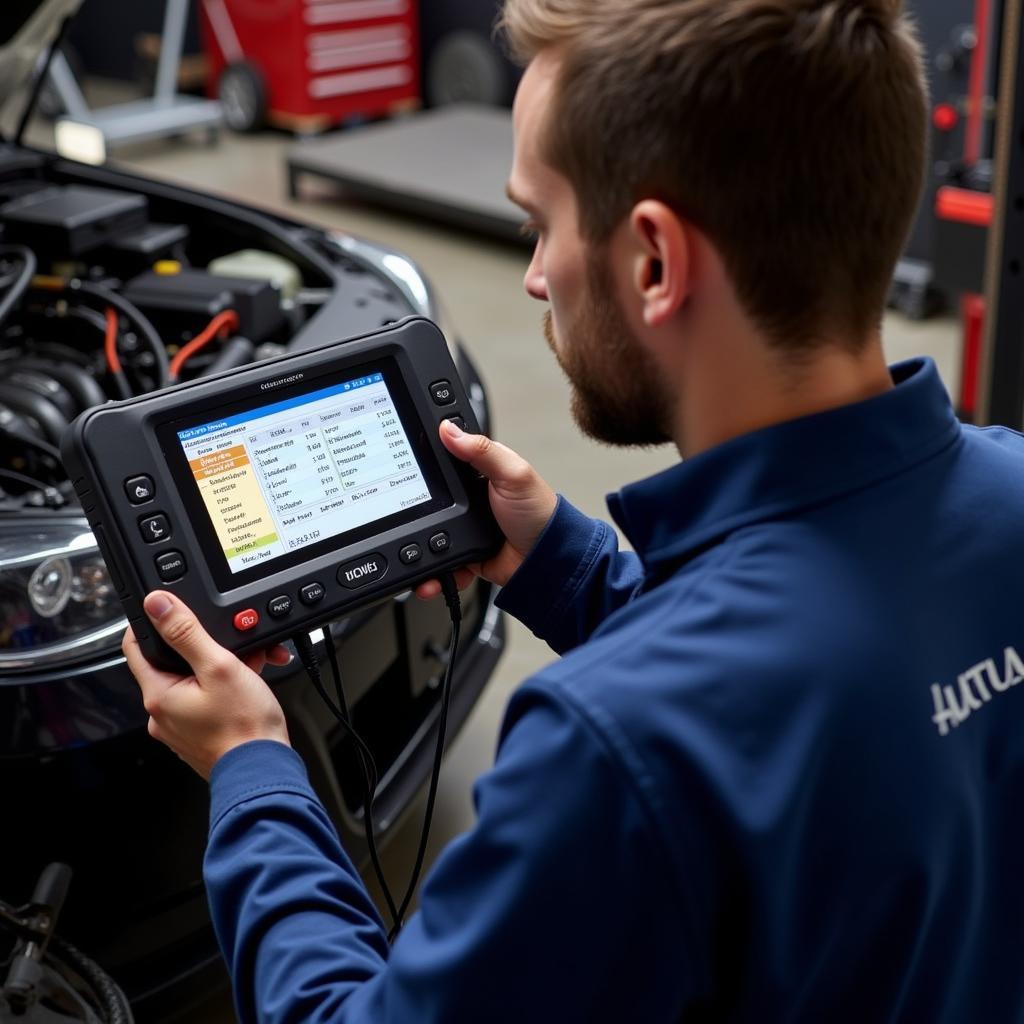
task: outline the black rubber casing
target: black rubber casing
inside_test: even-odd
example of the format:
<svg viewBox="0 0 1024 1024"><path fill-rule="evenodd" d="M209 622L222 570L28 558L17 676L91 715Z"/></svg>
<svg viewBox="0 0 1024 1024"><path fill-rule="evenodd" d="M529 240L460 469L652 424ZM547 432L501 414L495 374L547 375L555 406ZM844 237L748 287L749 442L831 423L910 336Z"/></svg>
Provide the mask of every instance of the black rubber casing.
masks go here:
<svg viewBox="0 0 1024 1024"><path fill-rule="evenodd" d="M190 607L216 641L239 654L266 647L302 630L312 630L356 608L410 588L447 570L486 559L503 541L490 510L485 479L445 450L437 433L444 418L461 417L470 432L480 429L445 339L433 322L411 317L380 332L270 360L125 401L112 402L81 414L66 430L60 451L135 635L150 662L168 671L188 671L186 664L156 633L142 607L143 596L156 588L171 591ZM432 493L444 497L426 504L426 514L367 537L368 527L316 543L306 561L281 567L303 555L294 553L266 562L261 573L246 570L239 586L210 555L212 528L204 514L197 514L197 494L182 495L181 452L167 452L170 424L217 417L220 408L244 405L254 407L347 379L355 370L386 365L408 393L398 408L415 454L431 465ZM375 555L388 564L382 577L353 591L339 583L339 568ZM155 558L171 550L185 555L186 574L172 583L161 580ZM141 505L128 502L124 481L142 474L154 482L153 498ZM158 513L167 517L171 532L157 544L145 542L139 522ZM323 599L310 608L300 601L301 588L315 581L325 588ZM259 625L241 632L234 624L235 614L249 608L259 613ZM289 596L292 610L281 619L267 613L270 600ZM450 400L439 406L431 394L432 383L450 382ZM409 545L418 544L423 556L408 566L398 556ZM429 540L444 531L450 542L443 554L432 551ZM302 374L296 382L277 384Z"/></svg>

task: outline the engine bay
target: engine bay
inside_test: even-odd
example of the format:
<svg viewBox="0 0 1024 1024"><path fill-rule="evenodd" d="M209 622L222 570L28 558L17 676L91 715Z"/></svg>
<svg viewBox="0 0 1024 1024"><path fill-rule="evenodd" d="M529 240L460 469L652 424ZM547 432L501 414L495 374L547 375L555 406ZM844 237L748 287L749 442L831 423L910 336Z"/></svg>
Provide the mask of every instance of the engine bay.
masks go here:
<svg viewBox="0 0 1024 1024"><path fill-rule="evenodd" d="M281 245L261 247L243 222L232 228L221 218L209 219L133 191L33 177L0 181L0 510L29 507L61 508L74 500L55 450L65 426L80 413L109 399L126 398L284 353L334 293L337 283L321 271L281 252ZM368 296L353 296L349 309L365 309L372 297L390 307L370 325L376 327L405 314L393 294L370 279ZM343 265L338 269L352 277L355 267ZM351 334L366 325L352 321Z"/></svg>
<svg viewBox="0 0 1024 1024"><path fill-rule="evenodd" d="M87 409L333 340L358 335L401 319L412 311L407 300L385 275L343 252L334 235L252 210L244 205L106 169L91 169L0 146L0 516L5 520L0 545L0 653L39 648L109 626L119 611L102 560L94 548L57 449L66 426ZM60 546L61 558L44 557Z"/></svg>

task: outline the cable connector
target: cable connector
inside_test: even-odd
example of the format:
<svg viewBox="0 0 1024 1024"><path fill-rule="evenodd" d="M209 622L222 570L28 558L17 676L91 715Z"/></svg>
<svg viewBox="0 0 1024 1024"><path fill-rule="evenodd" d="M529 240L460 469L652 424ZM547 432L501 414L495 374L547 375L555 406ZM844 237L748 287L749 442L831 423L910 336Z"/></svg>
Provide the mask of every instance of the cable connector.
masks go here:
<svg viewBox="0 0 1024 1024"><path fill-rule="evenodd" d="M453 573L447 572L440 576L440 582L444 599L448 608L453 626L462 621L462 609L460 593Z"/></svg>
<svg viewBox="0 0 1024 1024"><path fill-rule="evenodd" d="M319 682L320 676L319 666L316 659L314 647L309 635L304 629L294 634L291 638L299 658L306 672L311 678L315 675Z"/></svg>

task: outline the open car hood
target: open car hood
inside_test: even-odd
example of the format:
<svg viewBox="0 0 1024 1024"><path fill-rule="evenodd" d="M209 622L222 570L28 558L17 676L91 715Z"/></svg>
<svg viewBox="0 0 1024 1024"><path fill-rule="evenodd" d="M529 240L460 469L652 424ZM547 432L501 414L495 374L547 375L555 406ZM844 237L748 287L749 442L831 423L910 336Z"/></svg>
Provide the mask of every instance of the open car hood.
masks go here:
<svg viewBox="0 0 1024 1024"><path fill-rule="evenodd" d="M20 111L20 105L25 103L23 89L30 79L39 57L53 41L64 19L75 12L83 0L0 0L0 120L7 126L14 106Z"/></svg>

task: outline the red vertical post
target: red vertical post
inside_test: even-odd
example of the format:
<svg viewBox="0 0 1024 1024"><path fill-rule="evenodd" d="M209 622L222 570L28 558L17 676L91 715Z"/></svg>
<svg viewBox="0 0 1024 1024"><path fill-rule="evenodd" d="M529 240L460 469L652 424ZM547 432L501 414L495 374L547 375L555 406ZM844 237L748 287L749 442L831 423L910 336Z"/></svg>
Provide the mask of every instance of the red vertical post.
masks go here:
<svg viewBox="0 0 1024 1024"><path fill-rule="evenodd" d="M959 409L964 416L973 416L977 407L980 359L984 325L985 307L985 300L983 296L971 293L962 295L961 305L963 325L963 346Z"/></svg>
<svg viewBox="0 0 1024 1024"><path fill-rule="evenodd" d="M967 120L965 130L964 161L972 165L981 158L981 143L984 120L985 89L986 85L985 76L988 54L988 39L990 12L990 0L976 0L974 20L976 43L972 53L969 77Z"/></svg>

